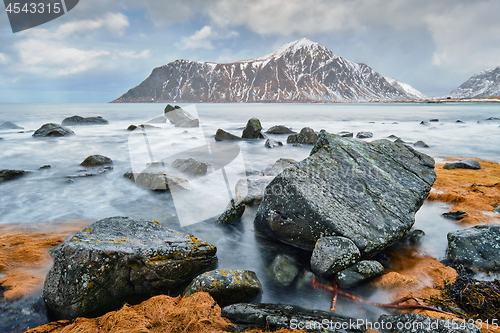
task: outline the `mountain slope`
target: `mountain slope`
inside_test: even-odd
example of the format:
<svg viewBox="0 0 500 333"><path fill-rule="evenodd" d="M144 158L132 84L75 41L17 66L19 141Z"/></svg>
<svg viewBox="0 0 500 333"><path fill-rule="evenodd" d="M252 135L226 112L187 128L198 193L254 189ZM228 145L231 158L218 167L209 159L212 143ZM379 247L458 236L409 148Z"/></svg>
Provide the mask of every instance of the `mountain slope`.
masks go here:
<svg viewBox="0 0 500 333"><path fill-rule="evenodd" d="M480 72L474 75L453 91L449 95L453 98L464 98L487 97L500 96L500 66L495 68L494 68Z"/></svg>
<svg viewBox="0 0 500 333"><path fill-rule="evenodd" d="M249 60L223 64L182 60L178 60L154 69L149 77L139 85L118 98L113 102L322 102L341 102L391 100L408 100L420 97L420 93L409 86L401 83L393 85L387 79L364 64L356 64L336 55L321 45L305 38L285 45L265 56Z"/></svg>

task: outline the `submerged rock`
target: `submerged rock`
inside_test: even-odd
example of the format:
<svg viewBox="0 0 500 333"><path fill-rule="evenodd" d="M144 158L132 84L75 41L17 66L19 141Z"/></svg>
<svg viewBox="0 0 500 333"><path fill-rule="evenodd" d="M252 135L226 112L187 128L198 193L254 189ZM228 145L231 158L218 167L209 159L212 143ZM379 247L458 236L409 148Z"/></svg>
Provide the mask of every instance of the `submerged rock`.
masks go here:
<svg viewBox="0 0 500 333"><path fill-rule="evenodd" d="M351 132L343 131L337 134L341 137L351 138L355 135Z"/></svg>
<svg viewBox="0 0 500 333"><path fill-rule="evenodd" d="M86 158L80 165L85 167L100 166L108 164L112 164L113 162L111 159L103 155L91 155Z"/></svg>
<svg viewBox="0 0 500 333"><path fill-rule="evenodd" d="M443 167L445 169L472 169L476 170L481 169L481 166L479 162L474 160L457 160L459 161L454 161L445 163Z"/></svg>
<svg viewBox="0 0 500 333"><path fill-rule="evenodd" d="M236 199L238 202L242 202L246 204L251 204L255 202L260 202L263 198L266 186L274 179L274 176L267 176L253 175L246 178L241 179L236 183L235 188Z"/></svg>
<svg viewBox="0 0 500 333"><path fill-rule="evenodd" d="M322 131L319 140L313 148L309 157L280 173L266 188L264 198L258 209L255 221L255 228L286 243L312 251L318 238L329 236L343 236L353 241L359 249L363 257L369 256L388 246L408 233L414 223L414 216L428 195L436 176L434 169L434 159L405 145L399 145L386 140L379 140L370 143L343 138Z"/></svg>
<svg viewBox="0 0 500 333"><path fill-rule="evenodd" d="M110 123L105 119L100 116L94 117L83 117L75 115L75 116L70 117L66 118L62 121L61 125L65 126L84 125L106 125Z"/></svg>
<svg viewBox="0 0 500 333"><path fill-rule="evenodd" d="M430 122L439 122L439 119L430 119Z"/></svg>
<svg viewBox="0 0 500 333"><path fill-rule="evenodd" d="M429 145L428 145L423 141L420 140L414 143L415 148L416 147L427 148L429 148Z"/></svg>
<svg viewBox="0 0 500 333"><path fill-rule="evenodd" d="M102 174L108 171L113 170L113 167L107 166L99 168L97 171L91 172L87 172L87 170L82 170L77 173L78 174L66 176L66 178L71 178L69 179L76 178L89 177L96 176L100 174Z"/></svg>
<svg viewBox="0 0 500 333"><path fill-rule="evenodd" d="M20 129L24 129L24 128L17 125L9 121L6 122L2 123L0 126L0 130Z"/></svg>
<svg viewBox="0 0 500 333"><path fill-rule="evenodd" d="M189 185L188 181L182 178L171 175L165 174L162 172L156 172L152 170L149 172L146 170L145 172L139 173L126 172L123 176L128 179L134 181L138 186L146 189L150 189L156 191L164 191L169 190L169 186L180 186L187 189Z"/></svg>
<svg viewBox="0 0 500 333"><path fill-rule="evenodd" d="M59 137L71 135L75 134L72 130L55 123L49 123L45 124L34 132L32 136L35 137Z"/></svg>
<svg viewBox="0 0 500 333"><path fill-rule="evenodd" d="M355 319L339 316L329 312L317 310L310 310L295 305L283 304L266 304L240 303L227 306L222 309L222 315L236 325L236 330L241 331L248 328L258 328L264 330L277 330L282 328L294 330L299 328L309 332L323 333L328 332L361 333L365 333L365 325L361 322L358 326Z"/></svg>
<svg viewBox="0 0 500 333"><path fill-rule="evenodd" d="M43 291L43 298L50 313L56 318L74 318L80 316L91 316L118 308L124 302L147 296L172 292L199 274L214 267L217 259L215 247L194 237L165 228L155 221L139 220L123 217L113 217L98 221L74 235L53 250L54 264L46 278Z"/></svg>
<svg viewBox="0 0 500 333"><path fill-rule="evenodd" d="M318 136L314 131L313 129L308 127L303 127L305 128L302 128L299 134L293 134L289 135L287 139L287 143L292 144L308 144L313 145L317 142L318 138Z"/></svg>
<svg viewBox="0 0 500 333"><path fill-rule="evenodd" d="M5 181L12 180L23 176L27 174L31 173L31 171L22 170L18 170L2 169L4 170L0 170L0 183L4 182Z"/></svg>
<svg viewBox="0 0 500 333"><path fill-rule="evenodd" d="M481 225L448 233L448 240L447 257L457 263L465 266L474 270L487 271L500 271L500 225Z"/></svg>
<svg viewBox="0 0 500 333"><path fill-rule="evenodd" d="M335 274L335 279L337 283L340 288L350 288L360 284L375 277L383 274L384 268L381 263L373 260L363 260L352 266L346 269Z"/></svg>
<svg viewBox="0 0 500 333"><path fill-rule="evenodd" d="M216 222L218 224L231 224L235 222L240 220L240 219L244 213L246 207L244 203L240 201L232 199L228 205L225 210L218 218Z"/></svg>
<svg viewBox="0 0 500 333"><path fill-rule="evenodd" d="M456 220L460 220L468 216L468 214L464 211L453 211L455 212L451 212L443 213L442 215L447 218Z"/></svg>
<svg viewBox="0 0 500 333"><path fill-rule="evenodd" d="M202 274L196 277L185 290L184 296L188 296L201 291L208 292L217 303L222 307L232 304L243 302L251 302L262 293L262 286L255 272L246 270L213 270Z"/></svg>
<svg viewBox="0 0 500 333"><path fill-rule="evenodd" d="M326 278L332 277L336 273L345 269L351 266L360 260L361 254L357 246L348 238L336 236L327 236L319 239L316 243L310 261L312 271L317 275Z"/></svg>
<svg viewBox="0 0 500 333"><path fill-rule="evenodd" d="M278 147L283 146L283 143L280 141L276 141L270 138L268 138L265 143L265 147L268 148L274 148Z"/></svg>
<svg viewBox="0 0 500 333"><path fill-rule="evenodd" d="M392 315L381 315L378 321L382 330L383 333L395 332L402 333L416 333L414 332L423 333L479 333L480 331L478 326L468 321L458 321L438 319L418 314L410 313L404 313L406 314Z"/></svg>
<svg viewBox="0 0 500 333"><path fill-rule="evenodd" d="M373 133L371 132L358 132L356 136L356 138L361 139L367 138L371 138L373 137Z"/></svg>
<svg viewBox="0 0 500 333"><path fill-rule="evenodd" d="M259 119L255 118L250 118L252 119L249 119L245 128L242 133L242 138L255 139L259 138L261 137L261 133L262 127Z"/></svg>
<svg viewBox="0 0 500 333"><path fill-rule="evenodd" d="M172 164L173 167L181 171L181 172L196 175L207 175L208 165L207 163L198 161L193 158L188 158L186 159L176 159Z"/></svg>
<svg viewBox="0 0 500 333"><path fill-rule="evenodd" d="M236 141L241 140L241 138L230 133L222 129L218 129L215 136L215 140L218 141Z"/></svg>
<svg viewBox="0 0 500 333"><path fill-rule="evenodd" d="M164 114L175 127L199 127L199 119L190 114L178 106L177 105L173 107L170 104L165 107Z"/></svg>
<svg viewBox="0 0 500 333"><path fill-rule="evenodd" d="M288 255L278 254L271 263L269 267L269 271L270 275L274 281L280 285L285 287L290 285L295 279L299 275L299 270L297 264L293 258Z"/></svg>
<svg viewBox="0 0 500 333"><path fill-rule="evenodd" d="M274 126L273 126L266 131L266 133L271 134L293 134L297 133L290 128L282 125L276 125Z"/></svg>
<svg viewBox="0 0 500 333"><path fill-rule="evenodd" d="M168 122L167 121L167 117L164 115L160 115L158 116L153 118L145 122L148 123L157 123L159 124Z"/></svg>

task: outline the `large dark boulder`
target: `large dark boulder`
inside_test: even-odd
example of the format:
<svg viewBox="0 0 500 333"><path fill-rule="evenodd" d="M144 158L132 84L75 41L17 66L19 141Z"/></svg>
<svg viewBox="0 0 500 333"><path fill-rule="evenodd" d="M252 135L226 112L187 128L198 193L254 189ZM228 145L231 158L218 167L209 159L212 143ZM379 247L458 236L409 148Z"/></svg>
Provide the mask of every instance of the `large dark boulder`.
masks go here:
<svg viewBox="0 0 500 333"><path fill-rule="evenodd" d="M27 174L31 173L31 171L22 170L18 170L2 169L4 170L0 170L0 183L4 182L5 181L12 180L23 176Z"/></svg>
<svg viewBox="0 0 500 333"><path fill-rule="evenodd" d="M46 124L45 124L34 132L32 136L35 137L59 137L71 135L75 134L72 130L58 124L52 123L48 123Z"/></svg>
<svg viewBox="0 0 500 333"><path fill-rule="evenodd" d="M82 166L89 167L96 166L100 166L108 164L112 164L113 162L111 159L103 155L92 155L87 157L84 161L79 164Z"/></svg>
<svg viewBox="0 0 500 333"><path fill-rule="evenodd" d="M185 290L184 296L188 296L200 291L208 292L217 303L222 307L232 304L252 301L262 293L262 286L255 272L246 270L213 270L202 274L195 278Z"/></svg>
<svg viewBox="0 0 500 333"><path fill-rule="evenodd" d="M281 125L276 125L274 126L273 126L266 131L266 133L271 134L295 134L296 132L285 126Z"/></svg>
<svg viewBox="0 0 500 333"><path fill-rule="evenodd" d="M195 117L177 105L173 107L171 105L167 105L164 111L164 114L171 123L175 125L175 127L199 127L199 119Z"/></svg>
<svg viewBox="0 0 500 333"><path fill-rule="evenodd" d="M454 232L448 233L448 243L447 254L448 258L455 262L468 267L474 270L487 271L500 271L500 225L480 225Z"/></svg>
<svg viewBox="0 0 500 333"><path fill-rule="evenodd" d="M215 140L218 141L236 141L241 140L241 138L226 131L222 129L218 129L215 136Z"/></svg>
<svg viewBox="0 0 500 333"><path fill-rule="evenodd" d="M215 247L196 238L166 228L154 221L132 219L125 217L113 217L98 221L74 235L53 250L54 264L46 278L43 291L43 297L49 311L56 318L74 318L80 316L92 316L121 307L123 302L130 301L157 294L175 293L177 289L201 273L214 268L217 260Z"/></svg>
<svg viewBox="0 0 500 333"><path fill-rule="evenodd" d="M242 133L242 138L255 139L259 138L261 137L261 133L262 127L259 119L255 118L250 118L252 119L249 119L245 128Z"/></svg>
<svg viewBox="0 0 500 333"><path fill-rule="evenodd" d="M0 125L0 130L9 130L20 129L24 129L24 128L17 125L9 121L5 122Z"/></svg>
<svg viewBox="0 0 500 333"><path fill-rule="evenodd" d="M106 125L110 123L105 119L100 116L92 117L83 117L75 115L75 116L70 117L66 118L62 121L61 125L65 126L86 125Z"/></svg>
<svg viewBox="0 0 500 333"><path fill-rule="evenodd" d="M382 333L396 332L401 333L477 333L481 332L479 327L469 321L458 321L439 319L434 318L418 314L408 313L403 314L393 315L381 315L378 321Z"/></svg>
<svg viewBox="0 0 500 333"><path fill-rule="evenodd" d="M306 249L312 250L317 240L325 236L343 236L353 241L360 250L362 257L367 257L383 249L408 233L415 221L414 216L425 200L435 180L434 162L432 158L405 145L393 143L387 140L380 140L369 143L357 140L344 138L322 131L318 141L313 148L309 157L280 173L266 188L263 200L259 207L255 220L255 225L257 229L284 242Z"/></svg>
<svg viewBox="0 0 500 333"><path fill-rule="evenodd" d="M302 128L299 134L293 134L289 135L287 139L287 143L292 144L309 144L314 145L318 139L318 135L315 133L313 129L308 127L303 127L305 128Z"/></svg>
<svg viewBox="0 0 500 333"><path fill-rule="evenodd" d="M238 303L222 308L222 315L235 324L238 331L248 328L257 328L268 331L277 330L281 328L289 329L293 330L300 329L310 332L326 333L324 332L365 333L365 324L358 322L354 319L340 316L333 313L319 310L311 310L303 308L299 306L286 304L270 304Z"/></svg>

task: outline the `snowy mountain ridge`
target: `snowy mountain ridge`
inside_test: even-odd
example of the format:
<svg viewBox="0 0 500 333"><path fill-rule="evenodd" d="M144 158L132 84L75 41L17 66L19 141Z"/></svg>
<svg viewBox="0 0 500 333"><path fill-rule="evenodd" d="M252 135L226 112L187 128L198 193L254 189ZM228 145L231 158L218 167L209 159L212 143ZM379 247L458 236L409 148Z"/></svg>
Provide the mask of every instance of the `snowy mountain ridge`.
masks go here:
<svg viewBox="0 0 500 333"><path fill-rule="evenodd" d="M304 38L303 39L289 43L262 57L225 64L184 60L178 60L154 69L149 77L139 85L118 98L113 102L190 102L194 103L205 102L356 102L410 100L425 97L423 94L406 84L393 79L386 78L366 65L351 62L335 54L320 44Z"/></svg>
<svg viewBox="0 0 500 333"><path fill-rule="evenodd" d="M466 98L487 97L500 96L500 66L494 68L488 69L475 74L456 89L450 93L449 97L456 98Z"/></svg>

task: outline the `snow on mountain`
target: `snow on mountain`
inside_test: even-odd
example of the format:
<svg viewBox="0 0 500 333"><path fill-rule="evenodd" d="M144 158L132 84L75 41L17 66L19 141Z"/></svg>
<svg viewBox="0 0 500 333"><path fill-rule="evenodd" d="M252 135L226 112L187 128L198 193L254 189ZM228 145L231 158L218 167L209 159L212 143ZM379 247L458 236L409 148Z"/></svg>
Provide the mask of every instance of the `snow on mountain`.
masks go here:
<svg viewBox="0 0 500 333"><path fill-rule="evenodd" d="M408 85L395 80L386 78L366 65L354 63L334 54L323 46L306 38L286 44L268 55L253 59L224 64L183 60L178 60L154 69L149 77L136 87L131 89L113 102L189 102L193 103L206 102L353 102L411 100L424 95Z"/></svg>
<svg viewBox="0 0 500 333"><path fill-rule="evenodd" d="M450 93L450 97L455 98L464 98L487 97L500 96L500 66L492 69L485 70L474 75L466 81L456 89Z"/></svg>

